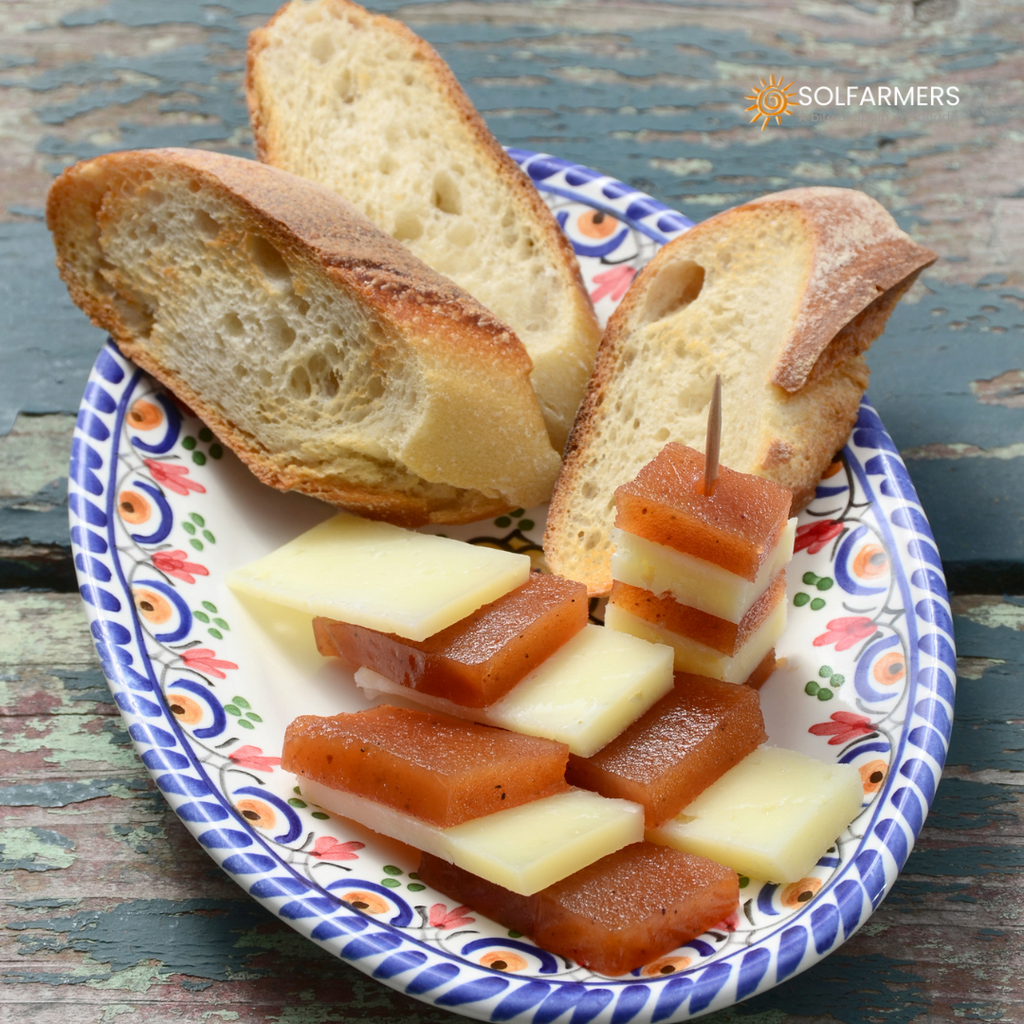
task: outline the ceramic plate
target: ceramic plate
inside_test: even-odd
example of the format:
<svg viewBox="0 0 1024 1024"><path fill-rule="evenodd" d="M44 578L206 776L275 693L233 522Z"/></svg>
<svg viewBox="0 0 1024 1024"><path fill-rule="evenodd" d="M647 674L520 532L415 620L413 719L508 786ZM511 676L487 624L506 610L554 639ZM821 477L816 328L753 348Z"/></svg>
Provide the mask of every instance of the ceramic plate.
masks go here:
<svg viewBox="0 0 1024 1024"><path fill-rule="evenodd" d="M773 986L827 955L864 923L891 886L911 850L938 782L951 727L955 674L952 631L940 560L905 467L876 413L865 402L850 440L800 520L788 595L789 626L776 651L785 664L760 691L771 743L857 766L864 783L864 810L806 878L786 887L744 881L739 906L719 926L630 976L608 979L552 955L424 886L416 877L417 853L304 803L278 762L285 725L298 714L330 714L367 705L340 665L315 653L308 616L238 599L224 585L226 571L262 555L330 514L326 505L262 487L192 414L109 345L99 354L84 396L73 445L69 493L74 555L99 657L139 754L177 815L223 869L273 913L334 954L402 992L473 1018L545 1023L571 1010L572 1023L680 1020L727 1006ZM635 273L665 241L691 226L687 219L620 182L550 156L511 151L547 199L576 248L588 288L603 319L615 306ZM539 561L544 510L534 508L449 533L529 552Z"/></svg>

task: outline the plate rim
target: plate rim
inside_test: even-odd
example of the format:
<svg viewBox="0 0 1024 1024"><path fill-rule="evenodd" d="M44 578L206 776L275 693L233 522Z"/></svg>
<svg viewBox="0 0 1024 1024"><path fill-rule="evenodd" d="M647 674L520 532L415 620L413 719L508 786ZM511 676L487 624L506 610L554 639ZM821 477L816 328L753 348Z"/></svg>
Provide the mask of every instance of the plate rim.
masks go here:
<svg viewBox="0 0 1024 1024"><path fill-rule="evenodd" d="M353 909L283 861L252 827L234 815L234 809L199 764L182 729L163 703L148 702L144 682L159 695L159 686L145 648L144 635L116 549L92 528L114 531L117 454L128 396L145 376L108 341L92 368L76 424L69 475L69 521L79 586L104 673L138 754L174 812L217 864L252 897L306 937L377 980L428 1003L482 1020L533 1019L542 1003L555 996L544 1021L573 1008L573 1022L684 1021L753 997L806 969L840 946L868 919L894 883L918 835L938 783L950 737L956 676L948 597L936 546L902 459L877 415L866 399L846 449L851 469L874 508L881 505L872 476L895 509L906 509L914 555L899 559L896 575L903 599L911 660L906 699L907 713L888 775L875 800L857 852L812 901L751 944L666 978L539 979L497 972L440 949ZM539 189L607 210L660 245L693 222L647 194L588 167L542 153L508 151ZM209 793L233 814L227 826L182 817L178 809L194 802L187 793L168 791L169 766L181 752ZM282 870L294 881L261 888L244 878ZM405 970L381 974L383 962L400 952L416 952ZM142 659L146 678L117 652L131 643ZM113 438L107 485L93 472L103 464L102 446ZM892 551L897 550L892 513L877 516ZM120 386L125 394L110 409L95 395ZM679 226L668 234L657 226L669 214ZM908 743L930 759L903 759ZM115 413L112 430L99 413ZM916 797L919 815L904 809ZM912 787L901 803L893 798ZM874 453L864 460L855 449ZM112 617L130 620L130 629ZM925 689L941 699L920 696ZM92 499L103 495L102 509Z"/></svg>

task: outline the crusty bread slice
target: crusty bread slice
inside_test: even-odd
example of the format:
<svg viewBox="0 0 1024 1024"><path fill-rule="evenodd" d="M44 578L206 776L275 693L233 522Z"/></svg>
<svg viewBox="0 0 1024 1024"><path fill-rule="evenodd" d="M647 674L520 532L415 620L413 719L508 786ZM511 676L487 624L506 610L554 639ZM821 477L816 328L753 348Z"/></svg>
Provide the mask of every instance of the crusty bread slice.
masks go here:
<svg viewBox="0 0 1024 1024"><path fill-rule="evenodd" d="M592 367L600 332L570 244L523 172L501 148L443 60L429 45L396 20L374 15L346 0L289 3L250 37L247 90L253 132L260 159L333 188L421 259L478 299L517 334L534 362L532 379L554 447L561 453Z"/></svg>
<svg viewBox="0 0 1024 1024"><path fill-rule="evenodd" d="M546 499L558 468L529 379L530 359L514 335L477 302L426 266L328 189L257 162L192 150L151 150L113 154L76 165L57 178L48 195L47 221L56 241L58 267L74 299L126 354L186 401L266 484L311 494L363 515L404 524L464 522Z"/></svg>
<svg viewBox="0 0 1024 1024"><path fill-rule="evenodd" d="M738 471L758 474L792 489L794 513L810 501L823 471L849 435L869 376L863 353L880 333L897 301L935 254L913 242L876 200L854 190L806 187L770 195L715 216L665 246L635 280L607 326L588 391L575 422L552 501L544 545L551 571L586 583L592 595L610 590L615 488L630 479L671 440L703 450L709 402L716 372L723 375L722 464Z"/></svg>

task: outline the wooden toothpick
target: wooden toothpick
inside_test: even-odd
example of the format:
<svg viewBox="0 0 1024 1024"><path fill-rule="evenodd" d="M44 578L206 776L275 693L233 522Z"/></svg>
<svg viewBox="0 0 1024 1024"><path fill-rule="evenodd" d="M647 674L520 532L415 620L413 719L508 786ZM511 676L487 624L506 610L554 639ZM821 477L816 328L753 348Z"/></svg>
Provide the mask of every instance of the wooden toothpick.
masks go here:
<svg viewBox="0 0 1024 1024"><path fill-rule="evenodd" d="M722 427L722 418L721 397L722 393L721 374L716 374L712 397L709 409L705 450L705 466L703 488L703 493L707 496L713 495L718 476Z"/></svg>

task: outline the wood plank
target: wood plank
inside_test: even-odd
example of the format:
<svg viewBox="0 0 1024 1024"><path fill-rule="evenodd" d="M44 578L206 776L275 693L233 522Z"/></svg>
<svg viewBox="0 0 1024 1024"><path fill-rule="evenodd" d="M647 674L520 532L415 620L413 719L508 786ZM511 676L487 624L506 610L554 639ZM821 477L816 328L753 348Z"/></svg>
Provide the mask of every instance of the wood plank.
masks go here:
<svg viewBox="0 0 1024 1024"><path fill-rule="evenodd" d="M395 12L437 45L503 142L552 152L602 169L699 218L764 191L807 183L865 188L943 257L900 307L872 354L872 398L910 467L955 586L960 677L953 745L932 813L894 891L861 933L820 965L740 1008L705 1019L782 1024L1024 1019L1022 892L1024 605L1024 566L1020 459L1024 456L1024 259L1024 24L1011 5L934 0L833 5L744 0L730 4L381 1L377 8ZM5 107L0 164L0 512L0 586L43 586L46 593L0 593L0 880L0 1020L77 1022L124 1017L156 1021L453 1020L452 1014L415 1003L332 958L272 917L222 875L163 803L135 755L102 680L77 599L70 573L62 490L68 434L89 365L104 337L72 305L57 277L41 210L50 178L67 162L121 147L179 144L247 154L250 142L240 91L245 33L277 8L278 0L224 0L215 5L144 0L9 0L0 7L0 81ZM807 110L763 132L748 124L743 97L767 72L785 73L804 85L936 81L959 87L963 103L946 119L833 117L814 121Z"/></svg>

